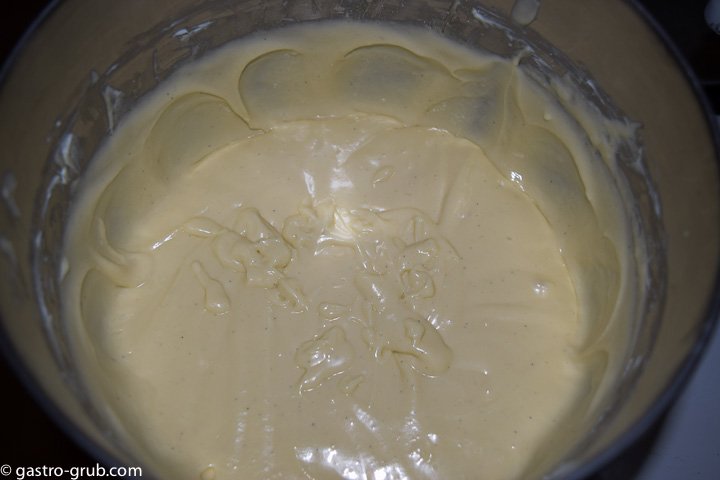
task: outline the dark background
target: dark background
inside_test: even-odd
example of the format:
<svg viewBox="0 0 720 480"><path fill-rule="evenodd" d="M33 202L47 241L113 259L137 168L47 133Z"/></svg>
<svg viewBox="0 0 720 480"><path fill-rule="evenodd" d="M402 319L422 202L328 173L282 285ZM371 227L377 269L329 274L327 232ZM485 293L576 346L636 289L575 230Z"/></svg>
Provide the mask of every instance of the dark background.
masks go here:
<svg viewBox="0 0 720 480"><path fill-rule="evenodd" d="M85 453L56 426L25 390L3 358L0 362L0 463L15 466L92 466L97 462ZM715 34L706 26L703 15L706 0L640 0L665 30L683 54L696 74L716 114L720 114L720 35ZM27 0L22 2L3 2L0 20L0 60L9 56L14 46L31 23L47 4L47 0ZM639 470L663 427L663 417L631 449L590 480L630 479Z"/></svg>

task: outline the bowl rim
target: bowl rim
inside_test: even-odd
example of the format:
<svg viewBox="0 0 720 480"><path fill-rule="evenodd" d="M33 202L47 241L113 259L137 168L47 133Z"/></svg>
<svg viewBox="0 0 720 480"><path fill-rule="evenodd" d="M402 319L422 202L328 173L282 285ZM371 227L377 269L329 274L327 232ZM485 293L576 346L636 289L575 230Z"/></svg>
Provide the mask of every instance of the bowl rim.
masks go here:
<svg viewBox="0 0 720 480"><path fill-rule="evenodd" d="M68 437L90 457L100 463L109 467L123 467L116 457L105 448L93 440L73 422L67 414L55 403L32 373L13 343L5 325L5 321L0 317L0 361L4 361L8 368L16 378L24 390L33 400L42 412ZM0 66L0 91L5 87L5 83L13 67L37 32L62 4L65 0L49 0L22 34Z"/></svg>
<svg viewBox="0 0 720 480"><path fill-rule="evenodd" d="M611 444L584 463L573 469L565 478L569 480L580 480L598 472L610 464L642 439L644 435L661 422L663 415L669 412L691 379L698 366L720 323L720 259L714 267L715 274L711 290L699 328L690 351L672 375L671 379L654 399L647 410L633 423L626 428ZM701 110L710 137L714 152L712 156L716 165L717 182L720 183L720 113L716 116L696 74L689 62L674 41L659 22L639 0L629 0L629 4L634 12L652 31L666 50L683 76Z"/></svg>

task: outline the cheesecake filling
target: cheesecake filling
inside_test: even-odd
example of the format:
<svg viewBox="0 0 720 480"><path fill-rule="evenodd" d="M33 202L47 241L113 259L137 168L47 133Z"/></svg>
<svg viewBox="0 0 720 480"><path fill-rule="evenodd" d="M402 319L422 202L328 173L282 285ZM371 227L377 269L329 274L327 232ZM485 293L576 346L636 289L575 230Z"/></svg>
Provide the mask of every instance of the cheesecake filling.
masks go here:
<svg viewBox="0 0 720 480"><path fill-rule="evenodd" d="M513 479L535 474L570 448L595 417L595 408L618 376L637 303L633 240L611 163L616 143L631 127L586 113L587 107L526 74L520 58L508 59L468 49L420 28L327 21L286 28L237 41L178 71L120 123L86 174L76 197L64 248L67 265L62 281L65 317L86 382L130 449L161 478L243 479L260 478L424 479L463 478ZM593 121L600 136L585 131L573 113L580 110Z"/></svg>

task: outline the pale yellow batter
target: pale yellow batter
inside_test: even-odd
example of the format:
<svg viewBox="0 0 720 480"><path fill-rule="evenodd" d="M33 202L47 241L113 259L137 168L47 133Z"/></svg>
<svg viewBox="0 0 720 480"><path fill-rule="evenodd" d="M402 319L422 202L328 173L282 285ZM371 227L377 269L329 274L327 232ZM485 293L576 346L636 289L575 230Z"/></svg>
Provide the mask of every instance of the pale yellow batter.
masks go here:
<svg viewBox="0 0 720 480"><path fill-rule="evenodd" d="M422 30L333 22L285 29L238 42L179 72L125 119L94 163L78 195L66 242L67 272L63 280L66 316L87 381L132 450L161 477L177 479L406 479L507 479L538 473L565 451L588 423L604 384L611 384L625 347L609 335L634 310L627 221L600 151L613 153L610 138L594 145L561 104L523 74L516 62L471 52Z"/></svg>

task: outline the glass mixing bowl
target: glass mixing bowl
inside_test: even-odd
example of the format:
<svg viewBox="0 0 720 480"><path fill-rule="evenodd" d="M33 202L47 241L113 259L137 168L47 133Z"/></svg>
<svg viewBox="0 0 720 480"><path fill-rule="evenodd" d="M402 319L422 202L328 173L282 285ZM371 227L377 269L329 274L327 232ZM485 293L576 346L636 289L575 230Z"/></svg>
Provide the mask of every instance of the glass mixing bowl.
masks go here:
<svg viewBox="0 0 720 480"><path fill-rule="evenodd" d="M509 20L511 0L466 1L418 0L237 0L198 0L98 2L91 0L69 0L52 3L4 68L0 86L0 279L1 338L7 354L39 401L66 430L94 456L109 465L137 465L115 436L101 407L93 404L77 372L62 324L58 286L63 232L75 185L99 146L142 96L184 64L229 41L256 31L299 22L335 18L400 21L423 25L463 43L509 56L531 43L537 52L524 65L542 75L564 75L576 84L585 98L611 117L627 117L641 124L638 145L620 149L618 162L629 185L638 229L647 248L646 302L634 328L633 342L620 380L581 442L546 473L549 478L581 478L591 473L628 446L665 410L687 379L712 331L719 307L718 276L720 241L720 201L717 158L718 142L707 109L689 70L637 5L619 0L545 0L535 21L526 28Z"/></svg>

